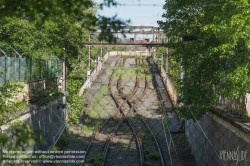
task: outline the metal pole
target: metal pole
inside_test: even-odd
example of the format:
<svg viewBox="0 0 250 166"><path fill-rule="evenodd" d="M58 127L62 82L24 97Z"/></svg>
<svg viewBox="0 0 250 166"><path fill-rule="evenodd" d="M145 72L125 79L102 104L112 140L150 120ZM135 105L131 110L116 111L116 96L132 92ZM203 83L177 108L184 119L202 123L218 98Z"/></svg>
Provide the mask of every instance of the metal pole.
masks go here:
<svg viewBox="0 0 250 166"><path fill-rule="evenodd" d="M88 65L87 78L88 80L90 78L91 70L91 34L89 34L89 44L88 57Z"/></svg>
<svg viewBox="0 0 250 166"><path fill-rule="evenodd" d="M18 72L19 76L18 74L18 81L21 81L21 75L20 77L21 72L20 74L21 70L20 64L21 66L20 59L20 55L18 58L19 62L18 60L19 65Z"/></svg>
<svg viewBox="0 0 250 166"><path fill-rule="evenodd" d="M180 87L182 88L183 77L183 73L182 62L182 58L180 58ZM183 93L181 88L181 99L183 97Z"/></svg>
<svg viewBox="0 0 250 166"><path fill-rule="evenodd" d="M88 69L90 72L91 68L91 45L90 47L91 43L91 36L89 33L89 44L88 57Z"/></svg>
<svg viewBox="0 0 250 166"><path fill-rule="evenodd" d="M63 48L64 59L63 60L63 92L67 91L66 90L66 68L65 55L65 48Z"/></svg>
<svg viewBox="0 0 250 166"><path fill-rule="evenodd" d="M7 77L7 55L0 47L0 51L4 54L5 59L4 57L4 80L3 85L7 84L6 83Z"/></svg>
<svg viewBox="0 0 250 166"><path fill-rule="evenodd" d="M163 65L163 56L162 54L161 61L161 71L162 73Z"/></svg>
<svg viewBox="0 0 250 166"><path fill-rule="evenodd" d="M108 53L108 59L110 55L109 48L109 46L107 49Z"/></svg>
<svg viewBox="0 0 250 166"><path fill-rule="evenodd" d="M118 39L118 34L116 34L116 44ZM118 56L117 46L116 47L116 52Z"/></svg>
<svg viewBox="0 0 250 166"><path fill-rule="evenodd" d="M62 105L63 103L62 111L65 119L65 117L67 108L66 107L66 93L67 95L66 88L66 59L65 48L63 48L63 57L64 55L63 64L63 83L62 81L63 88L62 86L63 90L63 98L62 98L63 100Z"/></svg>
<svg viewBox="0 0 250 166"><path fill-rule="evenodd" d="M4 85L8 84L7 83L7 72L8 74L7 69L7 56L5 54L5 71L4 75L5 73L4 81Z"/></svg>
<svg viewBox="0 0 250 166"><path fill-rule="evenodd" d="M103 47L101 47L101 59L103 56Z"/></svg>
<svg viewBox="0 0 250 166"><path fill-rule="evenodd" d="M169 64L168 55L169 53L168 46L166 49L166 73L168 76ZM167 38L167 44L168 42L168 36Z"/></svg>
<svg viewBox="0 0 250 166"><path fill-rule="evenodd" d="M154 42L154 28L152 28L153 40L153 44Z"/></svg>

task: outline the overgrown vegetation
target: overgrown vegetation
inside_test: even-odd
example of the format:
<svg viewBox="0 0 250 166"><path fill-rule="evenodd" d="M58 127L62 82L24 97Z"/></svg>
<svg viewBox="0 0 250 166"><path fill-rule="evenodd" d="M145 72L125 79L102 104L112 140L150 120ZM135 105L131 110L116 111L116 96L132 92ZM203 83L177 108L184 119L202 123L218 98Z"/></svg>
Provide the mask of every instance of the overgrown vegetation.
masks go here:
<svg viewBox="0 0 250 166"><path fill-rule="evenodd" d="M82 94L84 95L80 97L79 94L79 90L82 85L82 81L78 79L70 78L67 81L67 93L68 91L67 98L67 106L69 110L67 122L70 124L78 124L80 119L79 120L81 112L84 106L84 98L86 94L87 93Z"/></svg>
<svg viewBox="0 0 250 166"><path fill-rule="evenodd" d="M99 89L95 96L91 106L89 109L88 114L89 117L97 119L104 119L109 117L110 116L110 112L112 109L110 102L112 101L109 95L109 90L108 86L104 85L102 85Z"/></svg>
<svg viewBox="0 0 250 166"><path fill-rule="evenodd" d="M1 147L0 152L1 158L0 162L2 166L3 158L1 157L5 154L6 154L5 150L12 151L23 151L28 150L28 149L33 147L36 143L44 143L46 142L42 139L41 138L41 133L42 132L33 130L32 126L30 126L21 121L16 121L16 122L12 124L6 133L0 134L0 143ZM16 156L21 155L26 155L28 154L24 154L20 153L21 154L15 154Z"/></svg>
<svg viewBox="0 0 250 166"><path fill-rule="evenodd" d="M68 128L65 128L63 132L60 137L60 138L57 143L56 146L56 148L58 148L62 150L67 148L69 144L69 133Z"/></svg>
<svg viewBox="0 0 250 166"><path fill-rule="evenodd" d="M18 101L18 95L24 93L23 89L24 85L24 84L20 82L14 83L10 81L8 81L8 83L4 86L0 86L0 125L6 124L7 122L17 116L17 111L23 111L26 109L27 103L25 102Z"/></svg>
<svg viewBox="0 0 250 166"><path fill-rule="evenodd" d="M224 0L215 3L208 0L201 1L197 0L188 1L182 0L178 1L174 0L168 0L164 6L165 12L163 16L165 21L158 21L159 24L169 38L168 47L173 50L170 55L177 62L181 61L184 77L180 85L180 90L181 94L180 101L184 104L180 111L186 118L200 118L210 109L215 105L219 96L226 97L230 99L235 99L245 95L250 89L249 55L250 47L249 37L250 29L249 14L250 2L243 0ZM192 110L192 115L189 110Z"/></svg>
<svg viewBox="0 0 250 166"><path fill-rule="evenodd" d="M177 150L179 159L182 165L197 166L197 165L194 155L193 156L192 151L186 136L184 132L183 134L173 134L172 137L175 143L176 149Z"/></svg>
<svg viewBox="0 0 250 166"><path fill-rule="evenodd" d="M88 59L86 58L87 52L87 48L82 45L88 42L88 31L93 31L99 28L103 32L96 38L106 41L110 41L114 38L110 31L119 31L123 25L127 25L128 21L123 21L115 17L109 18L96 15L98 9L104 6L116 5L115 1L105 0L101 7L99 8L95 2L91 0L83 1L73 0L59 1L61 0L49 1L34 2L24 1L12 1L10 6L10 1L4 0L0 2L1 9L0 13L1 17L0 38L0 48L6 50L7 56L16 56L9 51L13 48L19 52L21 58L34 58L46 60L56 58L62 61L66 59L67 73L67 88L68 94L67 99L71 115L68 123L75 124L79 123L79 116L83 106L83 99L78 96L78 92L83 82L86 78L87 64ZM24 85L20 83L13 84L9 83L5 86L0 87L0 109L1 113L0 120L3 125L6 121L5 115L8 116L15 114L15 111L21 109L25 110L26 103L16 103L14 97L16 92ZM33 145L33 135L16 128L11 133L17 137L17 147L21 146L24 152L26 145ZM51 94L54 98L61 93L55 92L59 89L56 87L51 88L47 88L45 92L33 93L31 102L37 104L43 102ZM12 139L6 134L0 134L1 145L9 150L14 149L12 146ZM95 59L99 56L99 49L93 48L92 58Z"/></svg>
<svg viewBox="0 0 250 166"><path fill-rule="evenodd" d="M170 79L173 84L175 89L180 96L180 61L177 61L172 55L174 51L171 49L167 49L169 50L168 55L168 75ZM163 55L163 67L166 72L166 57L167 59L166 52L166 48L164 47L157 47L156 50L156 55L158 55L158 58L161 58L161 55ZM161 65L161 61L157 61L158 64Z"/></svg>
<svg viewBox="0 0 250 166"><path fill-rule="evenodd" d="M146 64L140 64L135 67L131 68L127 67L116 67L112 70L115 70L115 72L113 76L114 81L115 80L118 80L120 76L121 74L124 81L128 81L132 79L130 78L135 78L136 74L138 78L143 81L145 80L145 76L146 76L150 79L152 78L152 74L151 74L149 66Z"/></svg>
<svg viewBox="0 0 250 166"><path fill-rule="evenodd" d="M94 155L90 156L90 157L87 161L88 163L92 163L93 165L94 166L98 166L104 161L104 157L102 153L97 153Z"/></svg>
<svg viewBox="0 0 250 166"><path fill-rule="evenodd" d="M153 152L146 148L146 149L143 150L144 156L145 154L146 159L151 160L158 160L160 158L160 154L157 152L153 151Z"/></svg>
<svg viewBox="0 0 250 166"><path fill-rule="evenodd" d="M84 125L82 126L81 131L83 135L90 134L94 134L92 133L98 130L96 129L100 129L99 128L103 123L104 121L102 119L98 120L88 117L85 117Z"/></svg>

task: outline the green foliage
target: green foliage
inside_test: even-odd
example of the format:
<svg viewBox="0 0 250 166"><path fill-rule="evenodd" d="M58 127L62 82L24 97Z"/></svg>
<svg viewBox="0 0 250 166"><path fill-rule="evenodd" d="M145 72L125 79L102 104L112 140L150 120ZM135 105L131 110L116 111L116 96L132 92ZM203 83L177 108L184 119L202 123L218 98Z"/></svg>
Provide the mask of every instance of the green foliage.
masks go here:
<svg viewBox="0 0 250 166"><path fill-rule="evenodd" d="M60 96L62 97L62 93L58 91L58 88L56 87L49 87L44 90L40 91L41 92L34 90L34 91L29 93L30 100L29 102L33 104L41 105L45 105L48 103L45 101L49 99L47 98L54 99L58 99L59 95Z"/></svg>
<svg viewBox="0 0 250 166"><path fill-rule="evenodd" d="M152 164L148 162L144 161L142 162L142 166L152 166Z"/></svg>
<svg viewBox="0 0 250 166"><path fill-rule="evenodd" d="M67 105L70 111L68 122L72 124L79 124L79 118L83 105L84 97L79 97L78 94L86 73L87 57L86 59L87 49L82 43L87 43L89 31L94 31L98 28L103 31L99 36L100 40L112 41L113 37L110 32L120 30L122 25L126 25L129 21L123 21L115 17L109 18L101 16L96 16L98 6L91 0L67 0L63 1L53 0L54 1L47 0L38 2L25 0L24 1L2 0L0 3L1 28L0 26L0 48L4 48L9 56L11 48L15 48L21 55L21 57L27 57L47 60L55 58L61 60L65 58L67 67L67 93ZM22 85L9 83L5 86L0 88L0 119L3 123L5 118L3 113L8 113L8 116L14 113L18 109L24 109L26 105L22 103L16 103L11 100L14 94ZM16 147L21 147L23 151L29 145L35 144L31 136L27 131L19 129L12 132L13 136L17 138L17 142ZM50 94L55 92L55 96L60 95L52 88L47 88L46 91L41 93L40 96L34 93L33 94L31 102L35 103L39 103ZM12 139L7 135L0 135L0 140L2 145L6 145L10 149L15 149L12 145ZM103 6L117 5L113 0L104 0ZM93 60L99 56L99 49L93 49ZM75 65L80 61L83 62L76 67Z"/></svg>
<svg viewBox="0 0 250 166"><path fill-rule="evenodd" d="M34 148L33 147L35 144L40 142L44 143L46 142L42 139L41 138L41 132L39 131L34 131L31 126L28 125L21 121L16 121L16 122L12 124L8 130L10 131L0 134L0 142L1 148L0 153L1 157L5 152L4 153L5 150L10 151L24 151L30 148ZM0 163L4 162L3 161L3 158L0 158ZM22 154L15 154L18 155L24 155Z"/></svg>
<svg viewBox="0 0 250 166"><path fill-rule="evenodd" d="M195 115L199 118L212 107L214 106L219 95L230 98L237 98L240 96L244 96L249 89L249 54L250 48L249 35L250 31L249 12L250 5L249 1L241 0L223 0L217 3L214 3L208 0L202 1L197 0L189 1L180 0L180 1L171 0L166 2L164 8L166 11L162 17L168 21L159 21L160 28L163 28L166 34L170 39L167 45L172 50L171 55L176 62L182 61L181 65L184 71L184 77L180 86L181 97L180 102L184 103L184 108L180 108L184 115L188 113L188 108L193 111ZM191 114L189 117L195 118ZM182 37L182 42L179 38Z"/></svg>
<svg viewBox="0 0 250 166"><path fill-rule="evenodd" d="M152 160L156 160L160 158L160 154L157 152L153 152L146 148L146 149L143 150L143 152L146 158Z"/></svg>
<svg viewBox="0 0 250 166"><path fill-rule="evenodd" d="M83 106L84 97L81 97L77 94L79 94L79 90L82 85L82 81L78 79L69 78L67 81L67 93L68 91L67 98L67 106L69 110L69 112L68 123L73 124L78 124L79 122L80 114L82 109L84 105Z"/></svg>
<svg viewBox="0 0 250 166"><path fill-rule="evenodd" d="M60 137L60 138L57 143L56 146L60 148L60 149L64 149L68 147L69 141L69 134L67 128L66 128L63 132L61 136Z"/></svg>
<svg viewBox="0 0 250 166"><path fill-rule="evenodd" d="M23 92L24 83L19 82L15 83L8 81L6 85L2 86L0 86L0 113L1 111L0 118L0 125L5 124L8 119L11 119L16 116L18 110L19 111L23 111L26 109L27 103L25 102L17 102L16 99L16 95L18 94L22 94Z"/></svg>
<svg viewBox="0 0 250 166"><path fill-rule="evenodd" d="M84 135L87 134L95 132L102 124L103 122L103 120L95 120L97 119L93 120L92 118L86 117L85 120L86 124L82 126L81 130Z"/></svg>
<svg viewBox="0 0 250 166"><path fill-rule="evenodd" d="M135 67L131 68L125 67L116 67L114 68L115 72L113 78L116 80L118 80L120 76L121 75L122 75L122 79L125 81L131 80L131 78L135 78L136 74L137 76L140 80L145 80L145 76L149 77L147 78L152 78L151 72L149 66L144 64L140 64Z"/></svg>
<svg viewBox="0 0 250 166"><path fill-rule="evenodd" d="M168 49L169 53L168 54L168 75L174 86L174 87L178 94L180 94L180 60L177 59L173 57L173 52L175 52L171 49ZM164 47L157 47L156 49L156 53L158 56L158 58L161 58L161 55L163 55L163 67L166 71L166 48Z"/></svg>
<svg viewBox="0 0 250 166"><path fill-rule="evenodd" d="M97 153L94 155L90 156L90 158L86 161L90 163L91 163L95 166L97 166L101 164L104 160L104 157L102 153Z"/></svg>
<svg viewBox="0 0 250 166"><path fill-rule="evenodd" d="M99 36L99 40L105 40L109 41L113 40L113 35L109 32L121 30L123 25L127 25L129 22L129 20L124 21L119 19L114 16L110 18L103 16L96 15L98 9L102 9L102 6L106 6L111 7L109 6L118 4L113 0L104 0L100 7L92 0L84 0L86 1L78 0L64 0L66 1L54 0L53 2L49 0L36 2L31 2L28 0L21 1L7 0L2 0L0 3L1 8L0 13L1 18L6 17L12 17L25 18L27 22L36 22L36 27L42 26L44 22L52 17L59 17L62 19L71 16L73 20L75 20L82 27L84 27L91 31L95 30L97 26L103 32Z"/></svg>
<svg viewBox="0 0 250 166"><path fill-rule="evenodd" d="M108 95L109 93L109 89L106 85L102 85L99 89L99 90L94 97L94 99L90 108L89 107L88 116L92 118L99 119L108 118L110 114L109 113L109 112L111 109L109 104L108 104L110 101L110 96Z"/></svg>

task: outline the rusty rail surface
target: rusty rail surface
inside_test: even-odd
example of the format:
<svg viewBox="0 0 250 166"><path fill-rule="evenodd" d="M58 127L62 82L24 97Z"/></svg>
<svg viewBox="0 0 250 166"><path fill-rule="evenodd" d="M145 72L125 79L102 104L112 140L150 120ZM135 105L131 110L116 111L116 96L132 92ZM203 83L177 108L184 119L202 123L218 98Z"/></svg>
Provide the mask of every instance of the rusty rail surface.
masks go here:
<svg viewBox="0 0 250 166"><path fill-rule="evenodd" d="M160 154L161 164L162 166L166 165L164 163L163 155L158 142L155 136L150 128L147 124L145 120L142 118L140 118L144 125L150 132L153 137L155 145L157 148L158 153Z"/></svg>
<svg viewBox="0 0 250 166"><path fill-rule="evenodd" d="M122 79L120 75L118 82L117 80L117 88L120 95L122 95L122 99L125 101L122 103L126 103L125 102L130 106L130 109L129 112L125 115L123 111L122 113L123 117L117 125L112 132L111 136L110 137L106 143L103 152L104 156L104 160L101 165L102 166L104 166L106 162L107 155L109 147L111 142L115 136L115 134L118 130L120 126L124 120L124 119L128 117L128 114L134 109L131 109L132 108L134 108L130 102L129 103L129 99L133 97L134 96L136 92L139 87L139 80L137 76L136 77L135 89L133 91L129 96L130 97L125 97L126 95L124 94L122 89L120 88L121 86ZM129 126L130 127L132 131L135 136L137 145L138 152L140 164L141 166L144 159L143 150L141 141L132 122L128 119L127 119ZM123 62L123 66L125 63L125 59ZM113 100L116 102L117 102L117 100ZM136 63L137 65L137 61L136 59Z"/></svg>
<svg viewBox="0 0 250 166"><path fill-rule="evenodd" d="M103 150L104 160L100 165L103 166L105 165L107 157L109 147L116 134L116 133L121 125L124 121L125 120L127 120L128 124L132 131L136 139L136 144L138 151L140 165L143 165L142 164L145 159L143 153L142 143L138 135L135 127L132 121L126 118L133 114L133 111L136 112L136 108L139 103L146 93L146 92L148 88L148 79L146 75L145 78L145 86L143 91L141 95L137 98L133 106L130 101L130 99L134 96L137 91L139 87L139 80L137 76L136 77L136 82L133 91L127 98L122 89L121 87L120 89L122 80L121 75L117 81L117 88L119 93L124 101L120 104L119 105L118 100L114 95L111 90L111 85L113 80L112 78L115 72L113 69L108 85L110 90L110 95L114 102L116 106L116 110L111 113L111 117L108 118L96 132L94 136L92 138L86 150L86 155L84 160L86 160L87 154L89 153L91 145L94 139L98 137L99 134L104 127L113 117L117 117L119 113L123 116L122 117L112 131L104 146ZM164 165L164 162L162 153L158 142L155 136L152 131L144 120L141 117L141 120L144 125L150 132L154 139L155 146L157 147L157 151L159 152L161 160L161 165ZM123 110L120 108L126 103L128 104L130 108L127 114L124 114ZM120 58L118 58L115 65L116 67L120 62L121 64ZM140 63L140 59L135 58L136 60L136 64ZM124 59L122 64L123 66L125 65L125 61ZM141 59L142 63L144 63L143 59L142 61ZM81 163L81 165L83 164L85 163Z"/></svg>
<svg viewBox="0 0 250 166"><path fill-rule="evenodd" d="M91 139L86 149L86 152L85 159L83 159L81 164L80 165L82 166L84 164L84 160L86 160L88 154L90 150L90 148L94 140L95 139L96 139L101 131L108 122L109 121L114 117L120 112L123 116L123 118L121 119L113 130L111 134L111 137L114 130L115 132L119 129L120 123L121 125L125 117L121 108L126 102L126 101L119 105L118 101L114 96L111 91L112 78L115 71L113 69L113 71L110 78L108 86L109 86L110 91L110 95L111 97L114 101L117 108L111 115L112 116L108 118L96 132L94 136ZM132 94L128 97L130 98L134 97L133 96L136 92L138 90L139 82L136 82ZM116 67L119 64L120 60L120 58L118 58L115 64ZM106 143L104 147L104 150L106 146L110 144L108 144ZM125 63L125 61L123 61L123 66Z"/></svg>
<svg viewBox="0 0 250 166"><path fill-rule="evenodd" d="M84 162L86 159L90 150L90 148L94 140L95 139L96 139L101 131L108 122L110 119L111 121L111 117L109 117L96 132L92 138L91 139L85 151L86 151L85 156L85 157L82 161L80 165L80 166L84 165ZM109 88L110 86L112 81L112 77L114 73L114 70L111 75L111 77L109 81ZM118 58L115 64L115 66L117 66L119 62L120 58ZM119 107L119 105L116 106ZM112 95L111 96L112 98Z"/></svg>
<svg viewBox="0 0 250 166"><path fill-rule="evenodd" d="M154 140L154 142L158 152L159 152L161 161L161 165L163 166L165 165L164 162L162 152L160 148L159 144L154 134L144 119L141 118L142 123L145 125L145 126L150 132ZM145 87L143 92L140 97L136 100L135 104L131 107L129 112L131 113L133 109L136 113L135 108L138 104L140 101L144 96L148 87L148 81L146 76L145 81ZM131 105L131 104L128 98L127 101L127 102L130 107ZM133 125L134 126L133 124L129 119L128 121L132 127ZM142 144L140 140L140 139L138 140L140 144ZM120 93L124 94L122 90L121 91ZM133 126L133 128L134 131L134 127Z"/></svg>

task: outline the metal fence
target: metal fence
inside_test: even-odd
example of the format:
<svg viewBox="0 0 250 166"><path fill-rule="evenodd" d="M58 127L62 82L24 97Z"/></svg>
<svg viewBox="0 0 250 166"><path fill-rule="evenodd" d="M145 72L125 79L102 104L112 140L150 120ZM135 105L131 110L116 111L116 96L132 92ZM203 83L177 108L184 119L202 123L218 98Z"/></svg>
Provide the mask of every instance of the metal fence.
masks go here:
<svg viewBox="0 0 250 166"><path fill-rule="evenodd" d="M22 82L28 82L43 79L45 79L57 77L62 75L62 62L58 60L44 60L32 58L28 58L14 57L2 56L4 57L0 57L0 85L4 85L6 84L8 80L15 82L21 81Z"/></svg>

